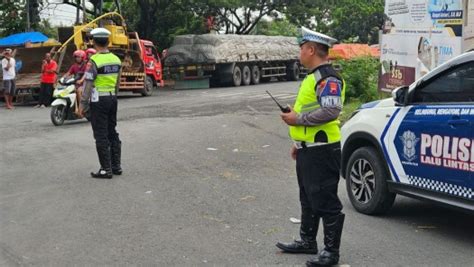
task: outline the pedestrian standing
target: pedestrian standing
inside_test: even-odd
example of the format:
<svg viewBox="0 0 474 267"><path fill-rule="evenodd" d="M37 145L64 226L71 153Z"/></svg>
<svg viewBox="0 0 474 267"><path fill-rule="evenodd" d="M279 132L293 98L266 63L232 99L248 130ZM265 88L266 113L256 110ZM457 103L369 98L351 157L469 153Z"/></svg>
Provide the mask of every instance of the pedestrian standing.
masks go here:
<svg viewBox="0 0 474 267"><path fill-rule="evenodd" d="M290 136L294 143L291 149L291 156L296 162L296 171L298 180L300 200L302 212L301 217L300 234L301 240L297 240L291 243L277 243L277 247L285 252L314 254L318 253L316 237L321 217L324 229L324 248L316 258L306 262L307 266L329 266L337 264L339 260L339 250L344 219L345 215L341 212L342 206L337 194L340 171L341 152L340 143L340 130L338 117L342 109L345 89L345 85L343 80L328 61L329 47L337 41L330 37L302 27L302 38L300 42L300 61L309 71L301 85L294 106L290 108L290 112L281 114L282 119L289 127Z"/></svg>
<svg viewBox="0 0 474 267"><path fill-rule="evenodd" d="M108 50L109 37L111 33L107 29L101 28L96 28L91 31L95 48L98 52L90 58L90 66L85 75L85 82L83 96L81 103L80 112L83 116L90 109L91 123L96 143L96 148L100 164L100 168L98 172L91 172L92 178L112 178L113 174L118 175L122 175L121 160L121 142L118 134L116 130L117 118L117 105L118 79L120 75L121 66L121 62L119 58Z"/></svg>
<svg viewBox="0 0 474 267"><path fill-rule="evenodd" d="M39 108L39 107L44 108L50 105L51 102L54 85L56 81L57 75L57 64L51 57L51 53L45 53L45 59L43 60L42 69L41 82L39 96L39 103L34 107Z"/></svg>
<svg viewBox="0 0 474 267"><path fill-rule="evenodd" d="M13 97L15 96L16 86L15 80L16 76L16 70L15 72L16 62L12 55L12 50L9 48L5 49L3 54L4 58L2 60L3 82L3 89L5 104L6 109L10 109L10 110L14 109L13 102Z"/></svg>

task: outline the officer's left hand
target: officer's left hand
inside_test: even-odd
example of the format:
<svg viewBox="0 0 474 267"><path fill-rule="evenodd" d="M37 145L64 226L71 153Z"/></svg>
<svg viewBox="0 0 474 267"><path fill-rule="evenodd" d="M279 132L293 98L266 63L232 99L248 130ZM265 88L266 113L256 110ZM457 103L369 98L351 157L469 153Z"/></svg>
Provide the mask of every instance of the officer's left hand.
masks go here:
<svg viewBox="0 0 474 267"><path fill-rule="evenodd" d="M282 119L287 125L291 125L292 126L296 125L297 119L297 115L298 115L290 105L288 105L288 108L290 108L290 112L288 113L281 113L281 115L280 115Z"/></svg>

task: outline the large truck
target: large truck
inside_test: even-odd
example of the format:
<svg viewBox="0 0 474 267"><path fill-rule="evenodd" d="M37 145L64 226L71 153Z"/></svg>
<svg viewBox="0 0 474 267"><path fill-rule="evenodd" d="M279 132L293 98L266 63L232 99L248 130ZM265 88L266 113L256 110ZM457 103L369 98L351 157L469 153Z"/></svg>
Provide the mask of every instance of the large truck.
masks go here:
<svg viewBox="0 0 474 267"><path fill-rule="evenodd" d="M292 37L248 35L232 35L205 34L201 35L185 35L177 36L169 49L164 60L164 70L166 78L173 80L175 89L206 88L213 86L236 86L254 84L268 81L273 77L282 80L289 80L293 81L299 79L302 69L299 63L299 48L296 38Z"/></svg>
<svg viewBox="0 0 474 267"><path fill-rule="evenodd" d="M385 14L386 20L383 28L380 42L381 56L381 69L379 77L379 89L383 91L391 91L397 87L410 85L431 70L450 59L467 51L474 49L474 0L385 0Z"/></svg>

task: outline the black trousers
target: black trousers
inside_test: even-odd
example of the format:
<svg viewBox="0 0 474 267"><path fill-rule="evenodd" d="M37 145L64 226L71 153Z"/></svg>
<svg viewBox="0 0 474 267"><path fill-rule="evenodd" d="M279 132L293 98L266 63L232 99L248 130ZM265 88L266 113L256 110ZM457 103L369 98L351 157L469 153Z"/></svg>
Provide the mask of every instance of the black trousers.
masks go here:
<svg viewBox="0 0 474 267"><path fill-rule="evenodd" d="M320 217L331 216L340 214L342 209L342 204L337 194L340 175L341 149L340 143L330 144L306 148L298 149L296 160L296 166L300 195L300 201L302 210L301 223L301 233L303 239L314 239L316 235L317 227Z"/></svg>
<svg viewBox="0 0 474 267"><path fill-rule="evenodd" d="M51 104L52 95L54 86L54 84L50 83L41 83L39 93L39 105L43 105L47 106Z"/></svg>
<svg viewBox="0 0 474 267"><path fill-rule="evenodd" d="M117 100L116 96L100 96L98 102L91 102L90 106L91 116L91 123L93 131L95 142L96 140L96 147L105 147L109 148L110 146L115 144L120 143L119 135L116 130L117 120Z"/></svg>

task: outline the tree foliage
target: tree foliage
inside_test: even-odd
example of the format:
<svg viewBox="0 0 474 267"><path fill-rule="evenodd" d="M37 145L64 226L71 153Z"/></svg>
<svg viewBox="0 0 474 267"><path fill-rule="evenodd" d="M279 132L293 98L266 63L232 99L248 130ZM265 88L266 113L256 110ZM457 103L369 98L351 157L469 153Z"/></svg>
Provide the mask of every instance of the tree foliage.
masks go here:
<svg viewBox="0 0 474 267"><path fill-rule="evenodd" d="M287 7L284 12L290 21L295 24L305 26L330 35L341 41L348 42L356 42L373 44L378 42L378 29L382 26L384 17L384 0L363 1L345 0L332 1L322 0L293 0Z"/></svg>
<svg viewBox="0 0 474 267"><path fill-rule="evenodd" d="M21 1L0 1L0 35L5 36L16 33L24 32L26 28L26 16L25 12L24 5L19 2Z"/></svg>
<svg viewBox="0 0 474 267"><path fill-rule="evenodd" d="M374 100L378 98L378 91L377 87L378 75L380 64L378 59L369 57L362 57L349 60L339 60L335 63L341 66L341 74L346 83L346 100L350 100L351 98L355 98L363 102L366 102Z"/></svg>
<svg viewBox="0 0 474 267"><path fill-rule="evenodd" d="M261 35L276 36L280 35L281 36L290 36L295 37L299 35L299 31L297 26L293 24L287 19L278 18L273 20L261 20L255 28L254 34Z"/></svg>
<svg viewBox="0 0 474 267"><path fill-rule="evenodd" d="M210 16L215 17L217 26L226 33L245 34L250 34L258 23L266 16L275 16L276 11L280 10L285 6L284 1L264 0L255 1L249 0L211 0L207 1L188 1L195 6L193 9L196 14L203 16Z"/></svg>

